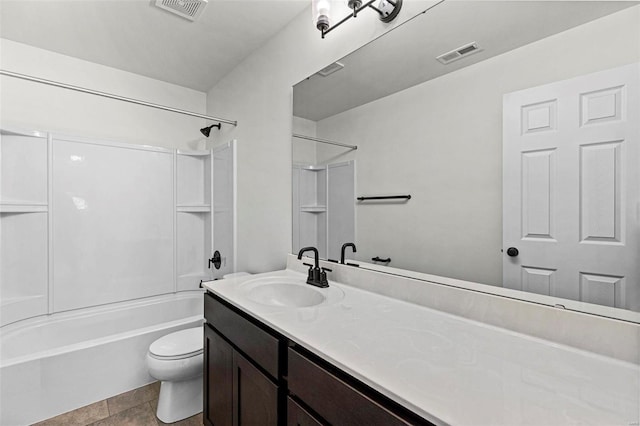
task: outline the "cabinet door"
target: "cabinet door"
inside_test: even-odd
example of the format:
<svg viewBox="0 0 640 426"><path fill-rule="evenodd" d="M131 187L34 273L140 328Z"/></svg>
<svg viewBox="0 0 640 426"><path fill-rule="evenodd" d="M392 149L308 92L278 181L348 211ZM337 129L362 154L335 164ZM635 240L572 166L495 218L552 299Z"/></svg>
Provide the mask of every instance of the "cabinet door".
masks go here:
<svg viewBox="0 0 640 426"><path fill-rule="evenodd" d="M237 309L208 293L204 296L204 312L207 323L221 335L225 337L237 349L258 365L276 381L279 376L279 340L268 331L238 313Z"/></svg>
<svg viewBox="0 0 640 426"><path fill-rule="evenodd" d="M233 422L233 350L231 346L207 325L204 325L204 410L204 423L209 426L231 426Z"/></svg>
<svg viewBox="0 0 640 426"><path fill-rule="evenodd" d="M321 422L315 418L308 412L294 401L291 397L287 397L287 426L322 426Z"/></svg>
<svg viewBox="0 0 640 426"><path fill-rule="evenodd" d="M233 422L233 426L250 425L255 425L268 426L277 424L277 401L278 397L277 386L248 361L237 352L233 352L233 411L234 415Z"/></svg>

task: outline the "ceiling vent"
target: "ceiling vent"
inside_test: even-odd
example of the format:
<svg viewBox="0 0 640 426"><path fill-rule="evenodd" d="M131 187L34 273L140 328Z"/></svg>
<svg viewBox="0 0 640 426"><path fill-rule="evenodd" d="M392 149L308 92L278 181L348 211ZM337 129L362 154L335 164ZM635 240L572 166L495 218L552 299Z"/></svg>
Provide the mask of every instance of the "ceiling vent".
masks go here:
<svg viewBox="0 0 640 426"><path fill-rule="evenodd" d="M452 62L462 58L481 51L483 49L479 49L476 42L472 42L448 52L441 55L436 58L438 61L444 64L448 64Z"/></svg>
<svg viewBox="0 0 640 426"><path fill-rule="evenodd" d="M155 6L168 11L191 21L195 21L201 14L207 4L207 0L154 0Z"/></svg>
<svg viewBox="0 0 640 426"><path fill-rule="evenodd" d="M326 77L335 72L340 70L345 67L342 63L338 62L334 62L321 70L316 74L318 74L323 77Z"/></svg>

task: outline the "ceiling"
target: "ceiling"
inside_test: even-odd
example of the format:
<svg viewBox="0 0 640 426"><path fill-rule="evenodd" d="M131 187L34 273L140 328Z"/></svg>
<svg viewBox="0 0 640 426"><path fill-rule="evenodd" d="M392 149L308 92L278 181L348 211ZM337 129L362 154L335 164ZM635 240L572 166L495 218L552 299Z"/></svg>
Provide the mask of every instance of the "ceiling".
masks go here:
<svg viewBox="0 0 640 426"><path fill-rule="evenodd" d="M447 0L404 24L393 29L381 37L339 60L345 67L326 77L315 74L294 86L293 110L295 116L318 121L473 64L637 4L637 1L468 1L453 1ZM436 60L437 56L467 44L476 40L481 51L445 65Z"/></svg>
<svg viewBox="0 0 640 426"><path fill-rule="evenodd" d="M309 5L309 0L210 0L198 19L192 22L154 6L151 0L0 0L0 36L10 40L201 91L207 91L251 53L262 45Z"/></svg>

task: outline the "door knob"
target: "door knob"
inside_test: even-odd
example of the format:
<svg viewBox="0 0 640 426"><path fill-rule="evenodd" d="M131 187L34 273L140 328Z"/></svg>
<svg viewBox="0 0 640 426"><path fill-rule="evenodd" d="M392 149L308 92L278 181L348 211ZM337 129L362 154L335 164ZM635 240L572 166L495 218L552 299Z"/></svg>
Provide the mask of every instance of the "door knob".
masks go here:
<svg viewBox="0 0 640 426"><path fill-rule="evenodd" d="M517 248L513 247L509 247L507 250L507 255L511 257L516 257L517 255L518 257L519 251Z"/></svg>

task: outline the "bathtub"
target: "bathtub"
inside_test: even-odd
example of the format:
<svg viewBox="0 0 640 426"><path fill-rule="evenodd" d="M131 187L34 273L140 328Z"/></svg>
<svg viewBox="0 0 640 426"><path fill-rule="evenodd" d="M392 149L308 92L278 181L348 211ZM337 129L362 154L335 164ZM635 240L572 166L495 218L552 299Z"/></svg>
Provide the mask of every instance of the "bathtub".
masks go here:
<svg viewBox="0 0 640 426"><path fill-rule="evenodd" d="M23 425L37 422L147 384L155 381L147 373L145 358L148 347L156 339L170 332L201 325L203 321L203 291L189 291L84 309L35 318L8 325L0 329L0 426Z"/></svg>

